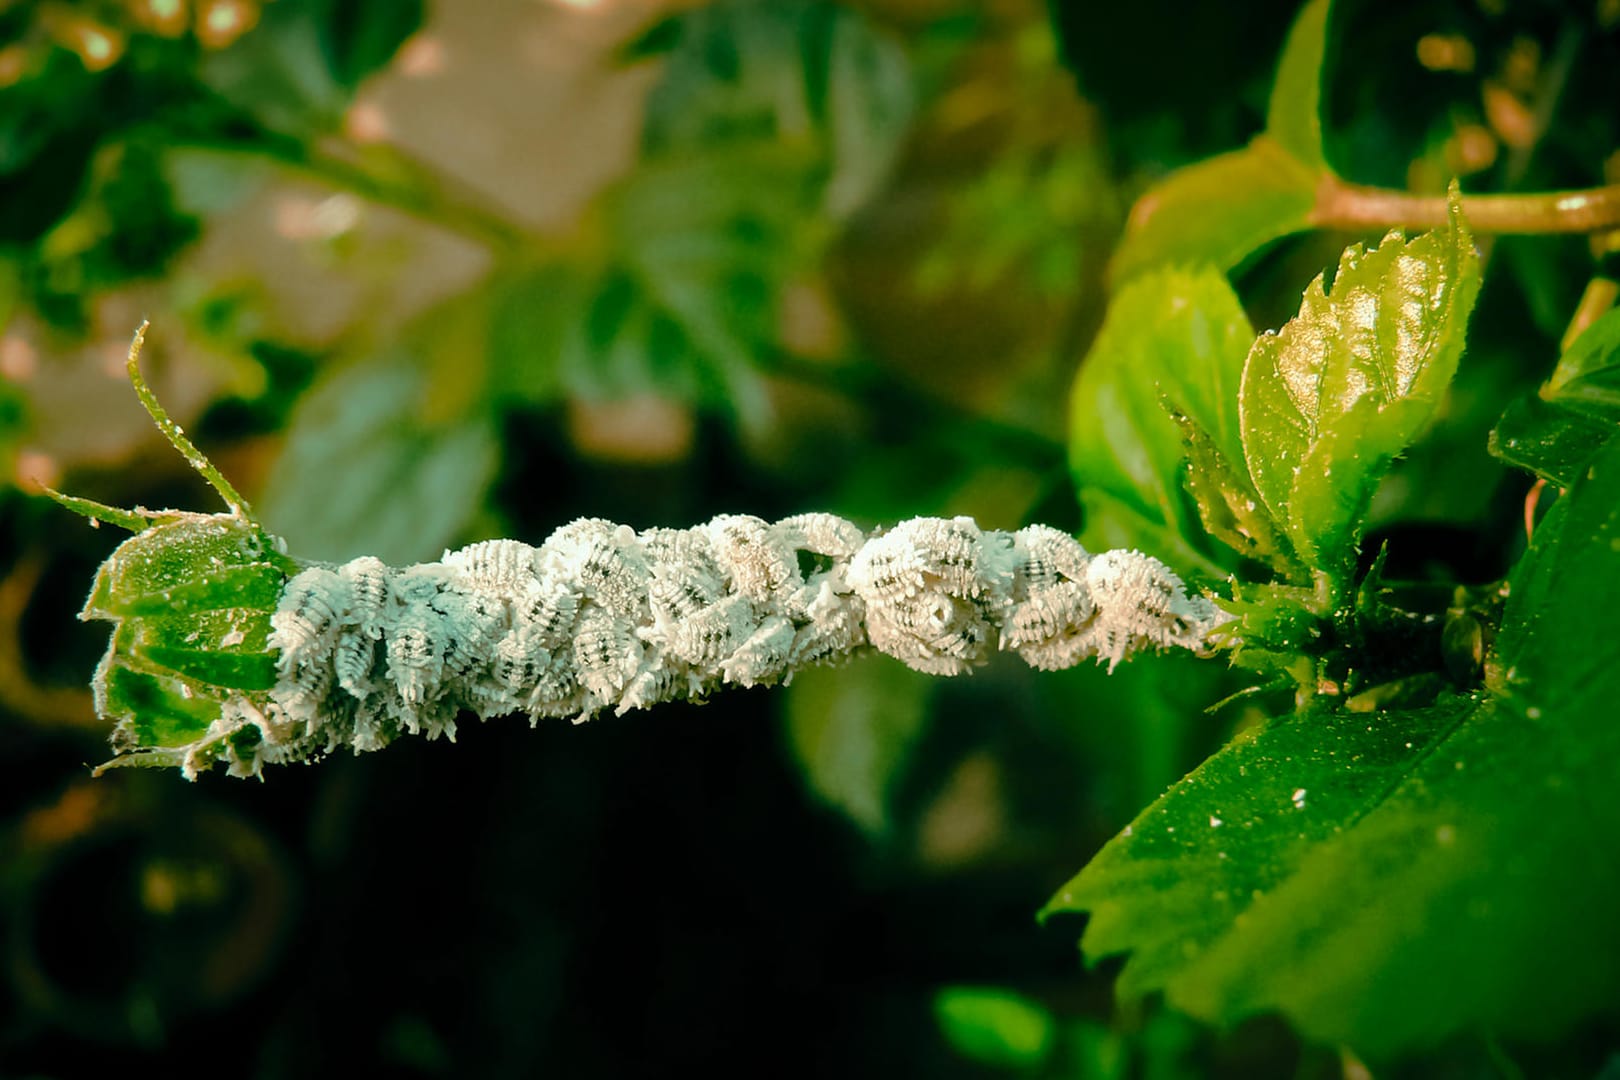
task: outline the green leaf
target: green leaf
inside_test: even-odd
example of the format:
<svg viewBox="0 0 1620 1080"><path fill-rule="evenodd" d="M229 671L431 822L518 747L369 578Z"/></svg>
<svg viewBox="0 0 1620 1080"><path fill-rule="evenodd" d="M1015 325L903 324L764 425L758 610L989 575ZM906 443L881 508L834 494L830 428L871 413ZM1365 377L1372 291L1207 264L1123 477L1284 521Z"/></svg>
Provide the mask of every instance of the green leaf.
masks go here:
<svg viewBox="0 0 1620 1080"><path fill-rule="evenodd" d="M1046 912L1090 911L1083 947L1091 959L1129 952L1119 987L1128 995L1163 990L1173 1006L1225 1025L1260 1012L1279 1011L1311 1038L1379 1057L1478 1027L1506 1036L1553 1037L1620 994L1619 862L1611 856L1620 822L1620 731L1611 706L1620 690L1620 647L1600 622L1620 599L1620 448L1610 446L1545 520L1515 578L1485 690L1443 699L1429 708L1362 714L1320 707L1241 736L1157 801L1052 900Z"/></svg>
<svg viewBox="0 0 1620 1080"><path fill-rule="evenodd" d="M349 99L348 89L337 79L326 54L327 27L323 23L323 14L307 4L265 4L258 25L227 49L208 51L198 63L196 77L228 104L273 131L307 137L337 129Z"/></svg>
<svg viewBox="0 0 1620 1080"><path fill-rule="evenodd" d="M556 261L512 273L492 283L488 321L489 393L495 401L514 400L530 405L551 404L562 392L561 359L585 320L595 281L569 262Z"/></svg>
<svg viewBox="0 0 1620 1080"><path fill-rule="evenodd" d="M369 553L397 566L437 555L478 510L499 458L492 418L484 412L432 421L426 374L412 366L372 364L345 369L317 386L294 412L285 449L273 468L258 508L267 524L305 556L335 562Z"/></svg>
<svg viewBox="0 0 1620 1080"><path fill-rule="evenodd" d="M1392 459L1409 445L1435 412L1461 357L1467 320L1480 284L1479 260L1454 196L1448 226L1407 242L1394 232L1373 252L1354 246L1341 259L1330 295L1320 275L1307 290L1298 315L1277 334L1258 339L1244 369L1240 403L1244 453L1255 488L1302 558L1341 582L1352 567L1363 519L1375 488Z"/></svg>
<svg viewBox="0 0 1620 1080"><path fill-rule="evenodd" d="M1326 170L1321 119L1322 86L1331 0L1311 0L1300 13L1289 32L1270 97L1265 131L1281 147L1303 164L1319 170Z"/></svg>
<svg viewBox="0 0 1620 1080"><path fill-rule="evenodd" d="M868 657L839 668L819 667L796 673L786 702L788 734L792 749L811 789L868 833L881 836L890 829L889 796L924 728L929 715L927 708L935 680L878 657Z"/></svg>
<svg viewBox="0 0 1620 1080"><path fill-rule="evenodd" d="M762 417L766 405L756 371L774 336L774 299L789 274L808 259L806 245L797 232L796 208L805 206L807 175L796 154L769 147L744 147L736 150L646 162L610 198L608 208L613 264L593 305L582 349L565 369L581 385L598 371L621 371L618 381L635 390L658 388L732 407L745 416Z"/></svg>
<svg viewBox="0 0 1620 1080"><path fill-rule="evenodd" d="M1053 1049L1056 1025L1050 1011L1024 996L1005 989L959 986L941 990L934 999L935 1016L946 1039L959 1054L983 1064L1003 1068L1036 1068L1046 1061Z"/></svg>
<svg viewBox="0 0 1620 1080"><path fill-rule="evenodd" d="M1510 406L1491 435L1490 448L1497 457L1525 468L1561 487L1569 487L1587 464L1620 430L1620 309L1599 318L1570 346L1546 386Z"/></svg>
<svg viewBox="0 0 1620 1080"><path fill-rule="evenodd" d="M392 0L381 4L358 0L316 0L321 48L329 69L338 83L351 89L368 75L388 64L399 48L421 25L425 7L423 0Z"/></svg>
<svg viewBox="0 0 1620 1080"><path fill-rule="evenodd" d="M1163 263L1209 262L1223 270L1234 269L1271 242L1309 228L1320 175L1266 136L1259 136L1246 148L1217 156L1178 170L1144 194L1132 209L1125 234L1110 263L1110 275L1116 285Z"/></svg>
<svg viewBox="0 0 1620 1080"><path fill-rule="evenodd" d="M649 97L643 143L652 154L711 152L726 145L754 144L796 148L817 171L821 207L834 219L843 219L863 204L887 176L899 152L914 109L914 89L906 52L860 15L841 6L803 0L722 0L664 22L631 49L632 56L667 49L664 76Z"/></svg>
<svg viewBox="0 0 1620 1080"><path fill-rule="evenodd" d="M1245 473L1239 470L1217 445L1213 436L1196 421L1178 411L1173 417L1181 428L1188 461L1187 488L1197 506L1201 522L1210 535L1223 542L1244 557L1266 562L1280 573L1287 575L1296 568L1290 549Z"/></svg>
<svg viewBox="0 0 1620 1080"><path fill-rule="evenodd" d="M867 23L846 11L833 22L826 61L824 123L829 130L832 166L824 198L825 211L835 220L846 219L868 201L890 174L909 128L915 106L911 71L905 52L895 41L875 33Z"/></svg>
<svg viewBox="0 0 1620 1080"><path fill-rule="evenodd" d="M1165 407L1166 400L1201 425L1222 452L1240 461L1243 447L1236 406L1244 359L1254 334L1235 295L1222 275L1208 267L1197 269L1160 269L1130 282L1113 298L1104 323L1080 369L1070 400L1069 461L1088 518L1081 541L1089 547L1101 545L1101 522L1093 520L1126 509L1141 517L1145 529L1181 538L1175 546L1199 551L1207 546L1181 485L1182 435ZM1164 548L1152 548L1164 558L1172 557Z"/></svg>

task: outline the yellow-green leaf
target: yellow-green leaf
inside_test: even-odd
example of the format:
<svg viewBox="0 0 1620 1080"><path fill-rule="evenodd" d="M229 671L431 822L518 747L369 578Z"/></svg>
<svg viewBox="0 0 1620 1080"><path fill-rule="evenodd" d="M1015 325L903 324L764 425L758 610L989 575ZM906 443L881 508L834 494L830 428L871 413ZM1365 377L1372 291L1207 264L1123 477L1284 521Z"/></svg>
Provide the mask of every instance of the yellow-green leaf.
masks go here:
<svg viewBox="0 0 1620 1080"><path fill-rule="evenodd" d="M1461 357L1467 320L1480 285L1479 261L1454 193L1448 225L1410 241L1392 232L1377 249L1350 248L1342 257L1330 291L1320 275L1308 288L1298 315L1279 331L1257 340L1245 366L1240 405L1244 452L1255 488L1303 560L1341 580L1352 565L1367 504L1390 461L1413 440L1435 412Z"/></svg>

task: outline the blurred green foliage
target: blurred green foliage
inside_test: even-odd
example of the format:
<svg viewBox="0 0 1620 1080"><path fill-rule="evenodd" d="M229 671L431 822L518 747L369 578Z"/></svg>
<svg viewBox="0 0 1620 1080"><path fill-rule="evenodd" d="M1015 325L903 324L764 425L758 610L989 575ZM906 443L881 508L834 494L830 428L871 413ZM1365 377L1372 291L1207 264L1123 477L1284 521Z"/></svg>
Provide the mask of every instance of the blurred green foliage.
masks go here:
<svg viewBox="0 0 1620 1080"><path fill-rule="evenodd" d="M9 929L0 1072L57 1076L149 1065L170 1072L661 1075L683 1068L817 1074L1144 1076L1350 1075L1372 1053L1380 1076L1593 1075L1615 1053L1611 746L1603 612L1611 608L1615 316L1589 317L1613 271L1612 239L1483 236L1484 278L1459 367L1452 340L1419 407L1321 503L1344 510L1331 537L1276 485L1294 450L1252 447L1232 411L1254 330L1280 327L1344 247L1385 231L1322 216L1323 178L1441 200L1453 174L1466 196L1591 187L1617 178L1620 19L1602 2L1270 3L1232 12L1152 0L1123 5L932 0L464 5L315 0L13 1L0 14L0 705L12 766L1 909ZM165 395L300 556L410 561L485 535L541 536L575 515L685 525L715 513L835 510L875 524L919 513L969 513L997 528L1041 519L1098 545L1139 544L1210 585L1232 572L1263 682L1188 657L1044 676L1004 666L939 686L882 661L801 676L791 687L579 728L496 725L251 786L126 773L89 783L80 765L106 756L83 682L105 640L70 620L110 543L23 492L40 475L112 502L196 506L206 497L166 459L98 371L143 314L152 316ZM1070 920L1035 929L1030 912L1100 850L1052 909L1089 908L1088 956L1127 951L1120 988L1168 995L1114 1002L1114 967L1079 971ZM1525 559L1526 468L1551 484ZM1308 571L1332 564L1346 609L1318 603ZM1410 241L1451 253L1441 283L1458 290L1465 239ZM1359 273L1347 265L1323 282L1329 306Z"/></svg>

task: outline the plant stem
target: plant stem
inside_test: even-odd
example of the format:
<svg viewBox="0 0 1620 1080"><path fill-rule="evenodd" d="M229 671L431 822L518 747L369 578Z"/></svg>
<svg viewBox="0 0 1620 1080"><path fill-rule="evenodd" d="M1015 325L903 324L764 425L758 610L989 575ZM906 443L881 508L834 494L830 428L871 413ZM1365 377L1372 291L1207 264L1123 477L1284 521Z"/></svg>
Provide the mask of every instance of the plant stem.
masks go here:
<svg viewBox="0 0 1620 1080"><path fill-rule="evenodd" d="M1620 184L1587 189L1519 194L1462 196L1462 209L1473 231L1487 234L1553 234L1590 233L1620 228ZM1309 224L1317 228L1352 231L1398 227L1433 228L1446 224L1446 199L1444 195L1426 196L1350 183L1329 174L1320 179Z"/></svg>
<svg viewBox="0 0 1620 1080"><path fill-rule="evenodd" d="M196 139L186 142L188 147L234 156L264 159L279 167L382 206L393 208L424 222L458 233L505 255L533 246L537 239L488 206L474 193L404 151L391 147L367 153L372 161L354 160L315 148L299 139L261 131L249 140Z"/></svg>

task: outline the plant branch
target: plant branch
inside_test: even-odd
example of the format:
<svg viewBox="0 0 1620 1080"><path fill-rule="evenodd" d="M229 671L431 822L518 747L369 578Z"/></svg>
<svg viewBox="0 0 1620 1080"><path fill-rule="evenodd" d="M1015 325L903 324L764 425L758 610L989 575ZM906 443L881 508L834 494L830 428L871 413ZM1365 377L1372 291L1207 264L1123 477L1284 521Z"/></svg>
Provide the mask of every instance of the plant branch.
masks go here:
<svg viewBox="0 0 1620 1080"><path fill-rule="evenodd" d="M354 160L316 148L296 138L260 130L251 139L195 139L184 142L188 147L222 154L266 160L283 169L470 238L501 253L510 254L534 245L537 239L490 207L474 192L396 147L367 153L370 160Z"/></svg>
<svg viewBox="0 0 1620 1080"><path fill-rule="evenodd" d="M1620 183L1595 188L1534 193L1462 196L1460 205L1469 225L1478 234L1552 234L1591 233L1620 228ZM1388 189L1350 183L1327 173L1318 182L1315 205L1308 220L1316 228L1351 231L1400 227L1433 228L1446 225L1447 201L1444 195L1424 196Z"/></svg>

